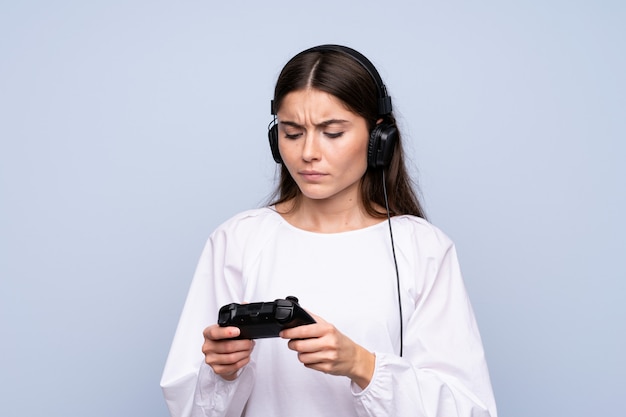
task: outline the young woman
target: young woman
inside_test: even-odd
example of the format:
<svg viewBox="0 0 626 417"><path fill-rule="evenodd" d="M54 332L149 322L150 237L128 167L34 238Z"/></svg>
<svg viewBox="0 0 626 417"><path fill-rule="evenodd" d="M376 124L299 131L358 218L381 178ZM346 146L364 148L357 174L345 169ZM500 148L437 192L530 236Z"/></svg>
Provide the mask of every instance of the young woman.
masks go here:
<svg viewBox="0 0 626 417"><path fill-rule="evenodd" d="M272 154L281 167L280 180L271 205L236 215L212 233L201 257L170 352L161 382L172 416L433 416L496 417L496 409L478 329L463 283L453 242L426 220L407 173L400 136L392 112L391 101L376 69L362 54L344 46L324 45L305 50L287 62L278 79L271 108L275 118L268 132ZM279 337L254 340L234 339L241 331L236 327L221 327L216 324L219 307L231 303L271 301L290 295L298 296L301 305L315 318L316 323L283 330Z"/></svg>

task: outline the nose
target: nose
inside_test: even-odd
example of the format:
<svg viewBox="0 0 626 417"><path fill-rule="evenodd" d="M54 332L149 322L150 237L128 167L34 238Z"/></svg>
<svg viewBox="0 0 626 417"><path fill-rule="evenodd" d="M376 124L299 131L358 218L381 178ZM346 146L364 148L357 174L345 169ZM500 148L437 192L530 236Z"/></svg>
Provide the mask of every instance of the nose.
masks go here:
<svg viewBox="0 0 626 417"><path fill-rule="evenodd" d="M302 159L307 162L309 162L320 159L320 150L319 143L318 139L314 133L307 133L305 136L302 151Z"/></svg>

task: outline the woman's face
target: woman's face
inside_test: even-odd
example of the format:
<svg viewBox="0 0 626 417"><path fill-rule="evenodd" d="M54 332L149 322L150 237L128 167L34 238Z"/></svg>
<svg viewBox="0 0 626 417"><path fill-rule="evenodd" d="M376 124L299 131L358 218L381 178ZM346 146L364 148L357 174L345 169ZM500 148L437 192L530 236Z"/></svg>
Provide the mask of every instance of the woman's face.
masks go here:
<svg viewBox="0 0 626 417"><path fill-rule="evenodd" d="M278 112L279 148L283 162L305 198L316 200L339 199L354 199L358 204L359 183L367 168L367 152L369 133L365 119L347 109L343 103L333 95L314 89L293 91L285 96Z"/></svg>

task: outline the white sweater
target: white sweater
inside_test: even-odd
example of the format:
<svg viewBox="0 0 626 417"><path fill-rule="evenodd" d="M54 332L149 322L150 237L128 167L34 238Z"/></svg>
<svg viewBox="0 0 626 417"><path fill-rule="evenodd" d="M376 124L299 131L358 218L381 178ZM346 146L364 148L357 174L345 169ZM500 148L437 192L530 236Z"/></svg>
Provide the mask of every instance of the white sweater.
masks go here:
<svg viewBox="0 0 626 417"><path fill-rule="evenodd" d="M299 416L387 416L496 417L496 409L480 336L462 279L453 243L438 229L422 219L412 216L399 216L391 219L400 279L403 314L404 355L400 357L400 330L395 270L388 222L349 232L330 234L313 233L293 227L269 207L248 211L231 218L212 233L202 254L186 301L161 380L166 401L173 417L202 416L290 417ZM298 297L302 307L331 323L341 332L376 355L375 373L370 383L363 391L347 378L329 375L306 368L297 360L296 353L287 348L287 341L279 338L257 340L251 361L234 381L226 381L212 372L201 351L203 329L217 322L218 308L229 303L270 301L290 295Z"/></svg>

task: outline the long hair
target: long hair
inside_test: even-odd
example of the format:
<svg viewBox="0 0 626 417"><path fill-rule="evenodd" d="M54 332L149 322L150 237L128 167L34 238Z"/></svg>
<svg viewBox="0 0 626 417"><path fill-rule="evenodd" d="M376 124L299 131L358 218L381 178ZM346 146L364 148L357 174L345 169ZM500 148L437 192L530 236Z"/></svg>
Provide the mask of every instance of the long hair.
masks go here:
<svg viewBox="0 0 626 417"><path fill-rule="evenodd" d="M276 83L273 102L274 113L278 112L286 95L291 92L313 88L332 95L345 104L348 109L366 120L369 130L373 129L380 117L378 113L378 89L372 77L366 69L352 57L343 52L331 50L317 50L296 55L283 68ZM385 207L383 184L383 169L385 173L389 209L391 216L408 214L426 218L425 214L415 191L415 186L407 172L401 136L398 131L398 138L390 164L387 168L368 168L360 181L360 188L363 207L370 216L377 217L385 217L388 213L379 211L376 207ZM271 205L293 200L297 206L301 194L299 188L289 173L284 164L281 164L279 181L271 197ZM392 113L385 117L385 122L395 124L396 121Z"/></svg>

